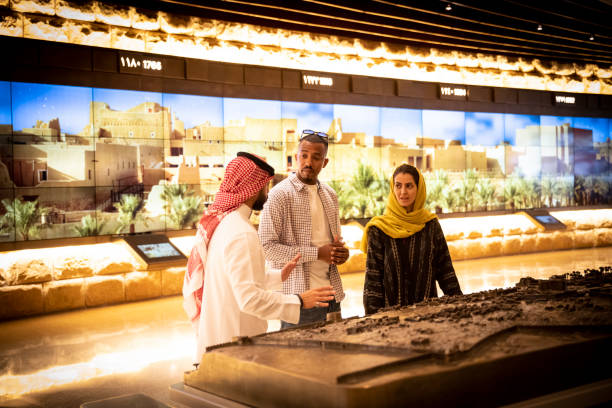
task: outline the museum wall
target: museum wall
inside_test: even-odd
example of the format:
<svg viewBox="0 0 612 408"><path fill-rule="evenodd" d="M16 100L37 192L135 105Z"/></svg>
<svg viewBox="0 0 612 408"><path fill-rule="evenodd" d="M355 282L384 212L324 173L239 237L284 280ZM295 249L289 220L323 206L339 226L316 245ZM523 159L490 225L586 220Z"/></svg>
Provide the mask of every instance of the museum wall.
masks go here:
<svg viewBox="0 0 612 408"><path fill-rule="evenodd" d="M364 271L366 258L358 249L364 220L383 212L393 168L404 161L420 168L427 182L427 208L439 214L453 261L503 255L612 245L612 86L609 67L578 63L566 64L502 56L406 47L207 19L90 1L25 1L0 2L0 42L9 61L0 68L0 306L0 320L39 314L179 294L185 267L146 267L123 245L122 236L161 232L186 255L191 250L194 224L212 201L227 164L241 149L263 156L277 171L276 182L293 170L298 139L305 128L330 134L329 163L319 176L338 192L343 237L352 254L340 272ZM565 230L543 231L519 210L546 208L567 226Z"/></svg>

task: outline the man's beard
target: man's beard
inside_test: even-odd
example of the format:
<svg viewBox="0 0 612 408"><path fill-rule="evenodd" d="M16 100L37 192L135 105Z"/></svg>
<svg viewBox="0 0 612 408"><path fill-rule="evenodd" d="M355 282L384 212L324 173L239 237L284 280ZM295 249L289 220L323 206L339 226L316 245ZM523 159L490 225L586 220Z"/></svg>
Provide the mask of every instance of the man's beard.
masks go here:
<svg viewBox="0 0 612 408"><path fill-rule="evenodd" d="M252 209L255 211L260 211L262 210L264 205L267 200L267 195L260 192L256 200L253 204Z"/></svg>

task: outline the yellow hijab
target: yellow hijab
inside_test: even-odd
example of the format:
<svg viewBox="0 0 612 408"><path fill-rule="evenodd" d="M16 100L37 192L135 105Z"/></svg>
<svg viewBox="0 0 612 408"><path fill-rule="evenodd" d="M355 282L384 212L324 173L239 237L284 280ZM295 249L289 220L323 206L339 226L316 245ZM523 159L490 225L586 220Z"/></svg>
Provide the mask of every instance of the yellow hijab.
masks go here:
<svg viewBox="0 0 612 408"><path fill-rule="evenodd" d="M387 205L383 215L374 217L366 224L361 242L361 249L365 254L367 251L367 235L368 229L372 226L376 226L389 236L393 238L405 238L410 236L423 229L426 223L437 216L424 208L426 196L426 188L423 176L418 169L415 168L419 175L416 198L413 207L413 211L407 212L405 208L400 205L394 193L394 185L393 174L390 179L390 191L387 202Z"/></svg>

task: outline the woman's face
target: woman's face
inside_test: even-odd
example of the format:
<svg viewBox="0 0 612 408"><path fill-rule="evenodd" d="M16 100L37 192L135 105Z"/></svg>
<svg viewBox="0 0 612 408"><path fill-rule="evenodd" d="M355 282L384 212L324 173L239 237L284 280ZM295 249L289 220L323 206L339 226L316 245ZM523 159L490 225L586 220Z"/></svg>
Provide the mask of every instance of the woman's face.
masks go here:
<svg viewBox="0 0 612 408"><path fill-rule="evenodd" d="M409 212L413 210L413 208L417 193L417 187L414 178L411 174L407 173L400 173L395 176L394 181L394 192L399 204L403 207Z"/></svg>

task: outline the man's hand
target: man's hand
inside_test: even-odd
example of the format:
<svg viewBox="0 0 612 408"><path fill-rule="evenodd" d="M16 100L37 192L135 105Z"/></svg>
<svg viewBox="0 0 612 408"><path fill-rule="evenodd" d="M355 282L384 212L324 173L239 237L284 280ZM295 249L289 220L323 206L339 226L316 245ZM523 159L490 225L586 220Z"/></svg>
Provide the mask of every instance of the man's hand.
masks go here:
<svg viewBox="0 0 612 408"><path fill-rule="evenodd" d="M328 303L327 302L334 299L335 292L332 286L325 286L317 288L301 293L300 296L303 302L303 309L310 309L314 307L327 307Z"/></svg>
<svg viewBox="0 0 612 408"><path fill-rule="evenodd" d="M332 242L332 250L331 255L332 263L336 265L340 265L344 263L348 259L349 255L349 250L344 245L346 244L340 239L342 238L337 236L334 238L334 242Z"/></svg>
<svg viewBox="0 0 612 408"><path fill-rule="evenodd" d="M317 259L325 262L329 264L333 263L332 262L332 254L333 244L331 243L322 246L318 248L318 255Z"/></svg>
<svg viewBox="0 0 612 408"><path fill-rule="evenodd" d="M281 271L281 281L285 281L294 269L297 264L298 260L300 259L301 255L299 252L295 257L284 266Z"/></svg>
<svg viewBox="0 0 612 408"><path fill-rule="evenodd" d="M349 254L349 250L344 246L344 242L338 237L335 237L333 242L329 244L324 245L318 248L318 260L322 260L329 264L339 265L345 262L348 258Z"/></svg>

